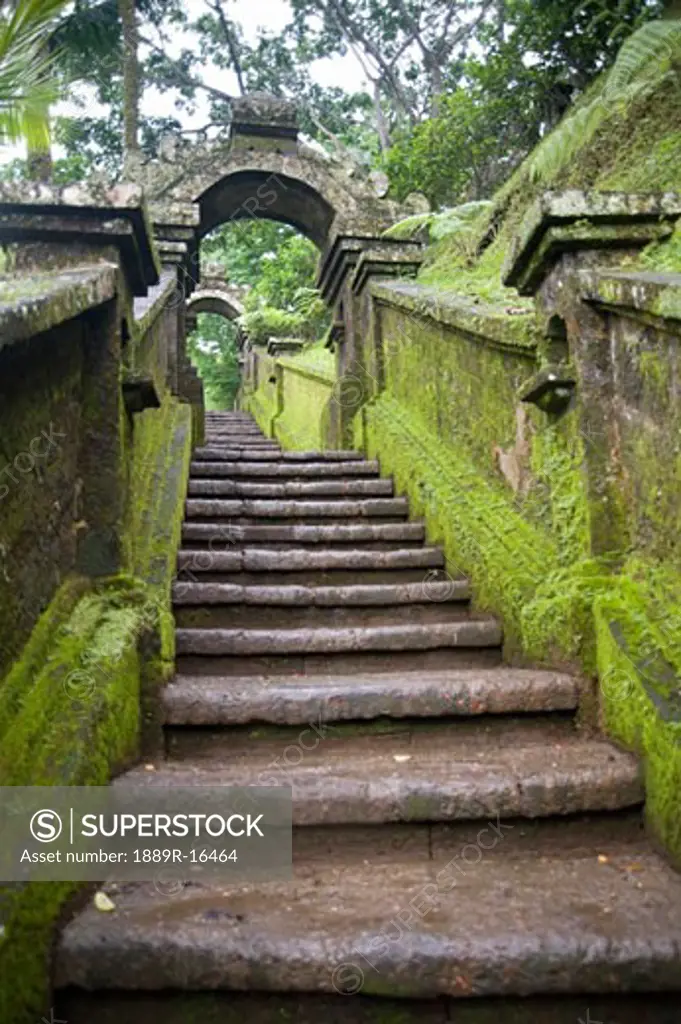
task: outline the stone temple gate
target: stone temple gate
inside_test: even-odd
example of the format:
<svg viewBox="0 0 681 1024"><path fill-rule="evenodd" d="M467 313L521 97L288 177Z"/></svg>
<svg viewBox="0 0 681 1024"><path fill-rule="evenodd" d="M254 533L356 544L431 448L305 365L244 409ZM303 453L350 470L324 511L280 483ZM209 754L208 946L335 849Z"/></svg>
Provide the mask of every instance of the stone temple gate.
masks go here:
<svg viewBox="0 0 681 1024"><path fill-rule="evenodd" d="M226 294L224 282L215 290L200 274L199 241L214 228L231 220L251 218L270 219L290 224L312 240L320 250L318 288L333 312L339 377L354 376L357 359L358 298L371 277L404 276L416 271L420 262L420 242L385 239L384 231L402 217L429 209L425 197L414 195L401 205L385 197L383 190L364 178L355 163L330 157L300 139L296 106L291 101L257 93L233 100L229 138L179 149L175 143L162 147L161 158L146 165L142 175L161 258L165 264L177 264L189 316L201 311L217 312L232 319L240 313L233 296ZM339 419L355 413L342 402L338 411ZM343 425L339 422L336 434L343 434Z"/></svg>

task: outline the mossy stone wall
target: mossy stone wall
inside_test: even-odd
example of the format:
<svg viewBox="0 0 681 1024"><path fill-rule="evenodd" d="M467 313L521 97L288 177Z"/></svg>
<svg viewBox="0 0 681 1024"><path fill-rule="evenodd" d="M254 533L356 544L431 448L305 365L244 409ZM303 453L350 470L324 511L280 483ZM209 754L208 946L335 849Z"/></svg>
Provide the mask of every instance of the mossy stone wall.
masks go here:
<svg viewBox="0 0 681 1024"><path fill-rule="evenodd" d="M0 679L27 639L39 615L75 564L81 507L82 483L79 470L82 412L84 347L89 339L89 328L80 318L36 337L26 344L4 347L0 353L0 609Z"/></svg>
<svg viewBox="0 0 681 1024"><path fill-rule="evenodd" d="M425 517L429 539L444 546L449 574L470 576L477 606L495 613L504 622L506 654L511 660L567 667L600 684L596 704L587 685L583 713L598 719L616 740L644 755L648 781L648 819L659 841L680 861L681 695L681 577L678 546L679 452L678 335L666 329L614 312L604 316L601 333L582 337L577 377L597 369L606 391L584 387L561 417L519 404L517 387L536 370L547 347L501 346L493 339L417 313L398 296L391 306L384 285L372 319L367 319L366 345L378 346L383 354L364 353L368 366L381 366L375 389L353 420L355 444L380 461L383 472L394 475L398 492L409 495L412 513ZM603 412L609 426L602 438L584 428L597 421ZM602 501L616 504L615 518L602 514ZM603 540L601 530L610 521L617 526ZM586 403L601 403L590 417ZM603 477L595 487L590 475L595 471Z"/></svg>
<svg viewBox="0 0 681 1024"><path fill-rule="evenodd" d="M122 392L121 305L113 302L44 335L4 348L0 354L0 433L3 457L10 466L0 504L0 785L102 785L145 752L156 752L160 736L158 689L174 668L174 633L170 597L183 516L192 439L192 406L175 398L159 375L161 407L133 415L126 411ZM50 956L55 926L66 902L82 888L74 884L34 884L0 887L0 1020L5 1024L33 1024L49 1011ZM163 320L152 318L156 336L145 347L158 356Z"/></svg>
<svg viewBox="0 0 681 1024"><path fill-rule="evenodd" d="M272 356L261 352L257 352L257 369L244 389L241 406L251 412L265 434L278 440L289 450L315 450L330 447L331 418L332 406L335 400L334 378L326 365L318 365L321 361L316 350L297 356Z"/></svg>

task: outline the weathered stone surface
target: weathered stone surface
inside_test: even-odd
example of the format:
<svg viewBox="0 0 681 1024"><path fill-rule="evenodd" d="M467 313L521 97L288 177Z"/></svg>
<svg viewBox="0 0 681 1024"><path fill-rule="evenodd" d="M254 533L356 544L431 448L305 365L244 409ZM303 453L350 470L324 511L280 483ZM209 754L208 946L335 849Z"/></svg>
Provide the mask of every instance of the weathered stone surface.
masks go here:
<svg viewBox="0 0 681 1024"><path fill-rule="evenodd" d="M77 269L65 269L54 273L4 277L0 279L0 349L15 342L27 340L98 306L114 297L117 291L117 269L113 264L101 263L96 266Z"/></svg>
<svg viewBox="0 0 681 1024"><path fill-rule="evenodd" d="M239 462L206 462L194 461L191 466L192 477L211 477L215 478L228 477L264 477L268 478L281 477L311 477L316 478L378 475L379 471L378 463L374 461L333 462L293 462L284 460L277 462L268 461L264 462L247 461Z"/></svg>
<svg viewBox="0 0 681 1024"><path fill-rule="evenodd" d="M578 271L578 278L583 297L599 306L607 308L617 307L646 314L655 320L662 321L666 320L677 321L681 320L681 274L662 273L646 271L617 272L602 268L597 271L593 270Z"/></svg>
<svg viewBox="0 0 681 1024"><path fill-rule="evenodd" d="M444 558L440 548L419 548L398 550L364 549L322 549L288 548L284 550L248 549L241 551L206 551L200 552L181 550L178 556L178 566L180 570L187 568L196 573L240 571L251 572L324 570L328 569L375 570L414 568L444 568Z"/></svg>
<svg viewBox="0 0 681 1024"><path fill-rule="evenodd" d="M352 991L419 997L526 996L535 993L659 992L681 990L681 924L675 909L681 901L681 879L653 851L631 820L600 817L594 820L518 823L498 828L495 813L490 825L464 824L433 829L398 826L333 833L304 830L296 837L295 879L252 886L188 887L176 897L162 897L149 885L112 891L118 910L105 916L90 907L65 928L56 957L56 986L75 985L84 989L161 990L166 989L337 992L339 980L353 981Z"/></svg>
<svg viewBox="0 0 681 1024"><path fill-rule="evenodd" d="M344 544L366 542L422 542L425 538L425 529L421 523L341 524L325 526L316 525L266 526L253 525L228 527L228 536L222 530L217 541L215 526L210 523L184 523L182 534L183 541L223 542L237 545L272 542L281 543L331 543Z"/></svg>
<svg viewBox="0 0 681 1024"><path fill-rule="evenodd" d="M392 497L394 489L392 479L364 479L345 480L337 479L317 481L288 481L281 483L266 483L220 480L195 479L189 481L188 494L192 496L225 496L276 499L280 498L341 497L361 496L368 497Z"/></svg>
<svg viewBox="0 0 681 1024"><path fill-rule="evenodd" d="M280 457L282 461L294 463L303 462L340 462L353 461L364 462L363 454L353 451L331 451L327 452L317 451L282 451ZM230 449L214 448L197 448L194 454L195 460L208 461L230 461ZM267 462L267 456L266 452L270 450L268 446L264 445L265 453L261 454L248 450L241 458L252 458L254 462L259 459ZM238 444L234 443L234 448L239 448Z"/></svg>
<svg viewBox="0 0 681 1024"><path fill-rule="evenodd" d="M503 283L517 287L521 295L533 295L560 254L577 249L640 249L653 240L671 234L674 223L681 215L681 193L656 193L644 194L570 190L545 192L530 208L513 240L502 271Z"/></svg>
<svg viewBox="0 0 681 1024"><path fill-rule="evenodd" d="M502 668L498 669L392 674L372 674L278 677L198 677L176 676L165 688L162 695L165 720L168 725L232 725L261 722L283 725L304 725L321 717L324 722L368 720L385 716L396 718L418 718L572 710L577 707L580 686L573 677L559 673Z"/></svg>
<svg viewBox="0 0 681 1024"><path fill-rule="evenodd" d="M176 650L181 654L222 655L280 654L285 653L329 653L351 651L427 650L453 646L474 647L501 645L502 633L498 624L491 619L417 625L341 628L311 628L264 630L252 629L176 629Z"/></svg>
<svg viewBox="0 0 681 1024"><path fill-rule="evenodd" d="M323 703L311 720L321 729L318 743L300 741L300 729L277 730L269 738L266 730L214 730L183 728L169 732L169 762L157 768L149 786L234 785L291 785L293 792L293 820L295 825L381 824L398 821L448 821L523 817L532 818L629 807L640 804L643 798L642 776L636 759L601 739L582 739L569 722L544 718L498 719L471 717L453 724L393 722L378 730L373 726L326 725ZM136 769L121 777L120 784L141 783L145 769ZM292 751L304 750L302 758Z"/></svg>
<svg viewBox="0 0 681 1024"><path fill-rule="evenodd" d="M447 580L440 582L427 579L418 583L339 585L333 586L313 586L295 585L265 586L210 583L188 583L176 581L173 593L174 602L179 605L231 604L288 606L297 607L313 606L324 607L376 607L428 602L437 604L445 602L469 600L471 594L468 580Z"/></svg>
<svg viewBox="0 0 681 1024"><path fill-rule="evenodd" d="M361 518L406 516L408 512L408 502L401 498L392 498L358 499L354 501L337 500L333 501L277 500L242 500L222 501L218 499L193 499L187 499L186 510L188 518L213 518L236 517L271 518L292 518L329 517L341 519L346 518Z"/></svg>

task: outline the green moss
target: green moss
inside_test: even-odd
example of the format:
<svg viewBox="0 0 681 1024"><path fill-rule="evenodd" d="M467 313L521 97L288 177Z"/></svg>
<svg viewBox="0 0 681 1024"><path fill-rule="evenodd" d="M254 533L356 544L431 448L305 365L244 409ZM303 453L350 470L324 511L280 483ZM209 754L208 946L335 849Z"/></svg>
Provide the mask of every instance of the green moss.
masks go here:
<svg viewBox="0 0 681 1024"><path fill-rule="evenodd" d="M653 243L644 249L640 258L640 265L645 269L661 272L681 274L681 227L677 227L671 237L665 241ZM681 319L681 312L677 309L667 314ZM661 309L660 314L666 315ZM678 159L681 160L681 153Z"/></svg>
<svg viewBox="0 0 681 1024"><path fill-rule="evenodd" d="M412 515L425 517L429 540L443 544L448 571L452 576L467 575L472 579L477 604L500 615L504 622L507 648L519 652L523 650L523 610L533 601L548 572L559 567L558 549L548 532L528 522L508 489L483 475L462 447L445 446L417 415L383 394L365 410L364 421L369 454L380 458L383 471L393 475L398 491L409 496Z"/></svg>
<svg viewBox="0 0 681 1024"><path fill-rule="evenodd" d="M678 680L681 669L681 602L679 598L679 580L675 582L675 601L666 593L663 599L656 591L651 601L652 581L644 583L629 575L620 580L616 586L596 599L595 606L598 664L604 725L612 737L642 756L645 764L647 801L646 814L651 827L660 842L672 855L677 863L681 864L681 693Z"/></svg>
<svg viewBox="0 0 681 1024"><path fill-rule="evenodd" d="M157 687L173 668L174 628L169 601L182 522L190 456L191 409L167 395L161 408L136 416L132 436L123 421L123 450L132 452L124 544L135 576L92 582L82 577L66 580L36 625L23 652L3 682L0 709L0 785L101 785L138 756L143 725L158 712ZM43 883L8 889L0 893L0 918L5 930L0 946L0 1019L7 1024L32 1024L46 1008L50 950L55 923L66 900L79 889L77 885Z"/></svg>
<svg viewBox="0 0 681 1024"><path fill-rule="evenodd" d="M89 592L83 580L67 582L40 620L21 659L17 661L5 684L5 693L13 698L3 703L2 740L0 751L0 785L101 785L107 783L113 773L135 758L138 748L140 708L140 640L151 627L143 613L147 593L130 580L111 581ZM36 1020L44 1009L48 977L47 962L55 922L66 899L78 889L78 885L43 883L7 889L0 894L0 916L5 929L0 949L0 1019L10 1024Z"/></svg>

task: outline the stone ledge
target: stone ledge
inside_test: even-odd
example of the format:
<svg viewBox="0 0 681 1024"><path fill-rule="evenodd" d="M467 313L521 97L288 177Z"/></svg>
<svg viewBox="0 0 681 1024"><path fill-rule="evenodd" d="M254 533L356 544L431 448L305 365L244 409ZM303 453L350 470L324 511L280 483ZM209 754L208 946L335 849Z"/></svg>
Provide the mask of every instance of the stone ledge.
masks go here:
<svg viewBox="0 0 681 1024"><path fill-rule="evenodd" d="M0 349L14 343L27 340L114 298L117 291L118 268L108 262L97 265L32 276L6 277L0 281Z"/></svg>
<svg viewBox="0 0 681 1024"><path fill-rule="evenodd" d="M681 216L681 196L677 193L640 194L611 192L585 192L578 190L546 191L530 208L514 238L502 271L503 284L517 288L521 295L533 295L555 261L563 252L585 249L642 248L651 241L670 234L675 220Z"/></svg>
<svg viewBox="0 0 681 1024"><path fill-rule="evenodd" d="M511 314L477 303L466 297L416 283L374 281L370 286L371 295L379 301L417 316L428 318L452 328L478 342L504 350L521 351L528 356L533 356L542 333L534 313Z"/></svg>
<svg viewBox="0 0 681 1024"><path fill-rule="evenodd" d="M414 277L418 271L423 261L423 254L408 242L407 246L373 246L361 253L355 267L351 282L352 291L357 295L361 294L372 277Z"/></svg>
<svg viewBox="0 0 681 1024"><path fill-rule="evenodd" d="M681 321L681 274L665 273L646 271L616 272L604 268L603 270L581 270L578 275L582 296L585 300L604 307L616 307L622 310L634 311L654 320Z"/></svg>
<svg viewBox="0 0 681 1024"><path fill-rule="evenodd" d="M291 358L279 357L276 363L287 371L293 372L308 379L321 383L332 389L336 381L336 378L327 374L322 370L313 368L300 363Z"/></svg>
<svg viewBox="0 0 681 1024"><path fill-rule="evenodd" d="M160 267L153 240L153 235L141 188L134 185L122 184L109 189L79 185L62 188L52 186L21 183L21 189L14 185L0 186L0 241L22 245L35 242L64 248L64 264L68 263L69 246L92 247L113 246L119 250L122 270L128 279L133 295L145 295L148 286L158 283Z"/></svg>

